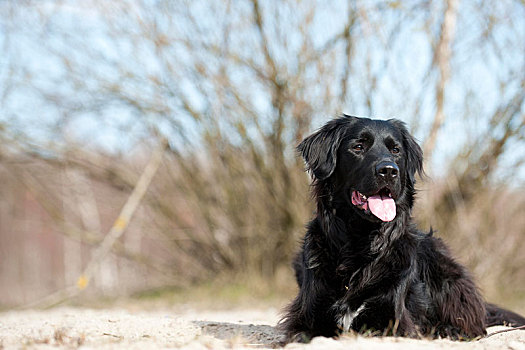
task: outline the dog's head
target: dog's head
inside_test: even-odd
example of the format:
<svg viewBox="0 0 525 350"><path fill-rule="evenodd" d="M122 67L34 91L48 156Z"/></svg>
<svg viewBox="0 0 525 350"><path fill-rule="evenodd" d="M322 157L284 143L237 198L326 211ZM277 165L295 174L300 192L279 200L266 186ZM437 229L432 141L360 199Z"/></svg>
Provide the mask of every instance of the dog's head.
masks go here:
<svg viewBox="0 0 525 350"><path fill-rule="evenodd" d="M386 222L394 220L398 212L410 209L413 203L415 175L422 172L423 161L421 148L407 130L403 122L393 119L387 121L353 117L345 115L329 122L316 132L301 142L298 149L305 161L316 183L330 188L330 197L336 204L351 207L362 217L373 222Z"/></svg>

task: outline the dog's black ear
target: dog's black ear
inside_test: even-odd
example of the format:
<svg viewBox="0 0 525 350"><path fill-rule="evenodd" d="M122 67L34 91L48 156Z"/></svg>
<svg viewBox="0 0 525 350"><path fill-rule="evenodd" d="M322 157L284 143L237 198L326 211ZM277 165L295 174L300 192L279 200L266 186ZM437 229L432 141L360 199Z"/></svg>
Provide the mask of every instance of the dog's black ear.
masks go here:
<svg viewBox="0 0 525 350"><path fill-rule="evenodd" d="M409 178L411 183L415 183L415 177L416 173L423 177L424 172L423 169L423 153L421 148L413 136L409 132L404 122L394 119L388 121L392 123L399 129L402 135L404 144L403 146L406 151L407 155L406 160L406 167Z"/></svg>
<svg viewBox="0 0 525 350"><path fill-rule="evenodd" d="M337 161L337 152L343 138L344 132L348 123L354 118L349 116L344 116L333 120L324 125L321 129L304 139L297 147L297 149L305 161L308 170L312 172L316 179L320 180L324 180L331 176L335 169Z"/></svg>

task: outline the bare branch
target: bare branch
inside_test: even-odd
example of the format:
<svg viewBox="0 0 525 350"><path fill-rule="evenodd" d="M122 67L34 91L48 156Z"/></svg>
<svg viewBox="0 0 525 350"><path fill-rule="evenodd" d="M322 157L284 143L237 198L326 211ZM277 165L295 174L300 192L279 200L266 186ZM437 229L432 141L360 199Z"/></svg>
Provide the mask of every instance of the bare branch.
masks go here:
<svg viewBox="0 0 525 350"><path fill-rule="evenodd" d="M438 133L445 120L444 107L445 90L447 82L450 77L450 62L452 54L452 45L454 38L459 0L447 0L440 34L434 55L434 63L437 67L439 71L439 77L435 89L436 111L434 116L432 125L423 146L423 151L425 155L427 163L432 157L432 153L435 147Z"/></svg>

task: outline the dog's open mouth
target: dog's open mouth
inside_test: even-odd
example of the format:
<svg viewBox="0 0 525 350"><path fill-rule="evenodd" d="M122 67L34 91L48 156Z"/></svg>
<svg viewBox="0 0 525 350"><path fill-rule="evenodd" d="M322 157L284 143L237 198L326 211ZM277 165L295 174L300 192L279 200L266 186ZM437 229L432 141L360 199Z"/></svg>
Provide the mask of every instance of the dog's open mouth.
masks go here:
<svg viewBox="0 0 525 350"><path fill-rule="evenodd" d="M389 189L383 188L377 193L368 197L364 195L358 191L353 191L351 196L352 204L361 209L368 211L368 210L375 216L381 220L385 222L391 221L395 218L396 214L396 205L391 193Z"/></svg>

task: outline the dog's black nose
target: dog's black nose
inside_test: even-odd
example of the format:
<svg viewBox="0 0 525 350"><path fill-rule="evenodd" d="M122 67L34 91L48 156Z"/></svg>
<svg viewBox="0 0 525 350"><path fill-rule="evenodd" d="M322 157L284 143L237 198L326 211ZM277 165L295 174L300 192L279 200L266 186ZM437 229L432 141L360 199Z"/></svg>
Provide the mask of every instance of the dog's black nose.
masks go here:
<svg viewBox="0 0 525 350"><path fill-rule="evenodd" d="M399 167L394 162L388 161L384 161L379 163L376 165L376 175L382 177L386 180L391 180L397 177L399 172Z"/></svg>

